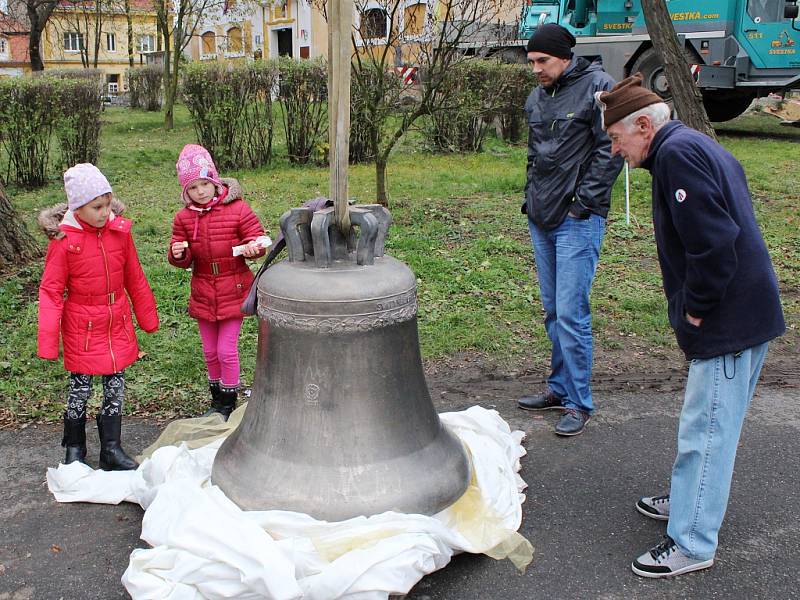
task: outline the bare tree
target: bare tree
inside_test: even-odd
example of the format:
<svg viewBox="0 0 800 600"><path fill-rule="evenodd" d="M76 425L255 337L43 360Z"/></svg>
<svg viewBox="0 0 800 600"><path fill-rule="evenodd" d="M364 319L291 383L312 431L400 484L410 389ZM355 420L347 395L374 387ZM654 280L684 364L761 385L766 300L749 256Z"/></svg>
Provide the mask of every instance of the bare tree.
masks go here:
<svg viewBox="0 0 800 600"><path fill-rule="evenodd" d="M422 116L448 108L438 91L451 69L466 58L464 44L470 39L480 38L508 13L510 0L445 0L438 2L399 0L381 0L377 1L355 0L357 15L352 34L353 54L353 85L358 86L364 113L362 118L368 125L367 137L376 166L376 201L388 206L386 179L387 165L394 147ZM416 84L403 67L417 68L421 81ZM327 15L324 0L314 0L313 7Z"/></svg>
<svg viewBox="0 0 800 600"><path fill-rule="evenodd" d="M15 18L25 20L29 28L29 52L32 71L44 71L44 66L41 54L41 37L48 20L59 3L59 0L17 0L9 3L10 12Z"/></svg>
<svg viewBox="0 0 800 600"><path fill-rule="evenodd" d="M61 0L56 10L51 17L51 21L55 26L56 30L63 34L71 34L77 36L81 62L84 68L97 68L106 18L114 9L111 0Z"/></svg>
<svg viewBox="0 0 800 600"><path fill-rule="evenodd" d="M4 270L13 265L21 265L31 260L42 256L42 250L33 237L28 231L24 223L15 210L6 194L2 183L0 183L0 269Z"/></svg>
<svg viewBox="0 0 800 600"><path fill-rule="evenodd" d="M701 91L694 83L683 49L677 38L666 4L661 0L642 0L642 7L650 37L656 51L662 58L666 75L674 105L681 120L687 125L716 139L716 135L705 110Z"/></svg>
<svg viewBox="0 0 800 600"><path fill-rule="evenodd" d="M134 68L134 45L133 22L131 10L131 4L130 0L124 0L124 6L123 6L126 19L127 44L129 67Z"/></svg>
<svg viewBox="0 0 800 600"><path fill-rule="evenodd" d="M219 18L225 4L225 0L153 0L164 54L164 87L165 95L164 102L165 112L164 129L171 130L174 126L174 105L177 98L180 65L182 53L194 37L199 26ZM226 11L226 18L231 19L252 9L251 2L239 2L230 10Z"/></svg>

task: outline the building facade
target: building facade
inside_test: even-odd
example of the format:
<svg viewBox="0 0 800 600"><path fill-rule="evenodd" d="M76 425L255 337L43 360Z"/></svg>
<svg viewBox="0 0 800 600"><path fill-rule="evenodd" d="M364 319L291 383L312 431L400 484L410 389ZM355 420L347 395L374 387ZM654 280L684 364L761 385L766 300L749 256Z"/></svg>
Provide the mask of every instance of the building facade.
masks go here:
<svg viewBox="0 0 800 600"><path fill-rule="evenodd" d="M108 93L112 95L127 91L126 71L130 66L127 17L120 5L108 3L98 14L92 1L67 2L63 1L54 12L48 22L42 37L42 57L46 69L72 69L95 68L103 72ZM156 17L151 0L131 0L131 23L133 35L133 56L134 66L144 64L146 55L157 50L157 34Z"/></svg>
<svg viewBox="0 0 800 600"><path fill-rule="evenodd" d="M29 39L27 26L7 13L7 3L0 1L0 78L21 75L30 71L29 48Z"/></svg>
<svg viewBox="0 0 800 600"><path fill-rule="evenodd" d="M227 61L250 60L283 56L299 58L309 58L327 55L327 27L321 13L302 0L279 0L275 3L265 1L260 3L248 2L235 3L230 1L223 7L205 12L186 51L191 60L208 61L212 60Z"/></svg>

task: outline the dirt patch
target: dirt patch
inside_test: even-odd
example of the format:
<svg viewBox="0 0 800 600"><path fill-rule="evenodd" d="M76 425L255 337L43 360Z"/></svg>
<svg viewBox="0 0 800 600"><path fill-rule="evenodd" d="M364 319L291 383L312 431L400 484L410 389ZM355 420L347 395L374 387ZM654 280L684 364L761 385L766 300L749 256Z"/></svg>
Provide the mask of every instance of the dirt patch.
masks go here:
<svg viewBox="0 0 800 600"><path fill-rule="evenodd" d="M478 353L464 352L447 358L426 363L425 368L429 386L436 401L446 400L448 395L454 407L466 401L500 402L544 389L548 370L547 364L527 365L504 363ZM596 350L592 383L594 393L609 395L616 392L652 391L657 392L678 391L684 388L688 364L682 353L676 347L648 348L633 344L613 349L600 348ZM792 330L772 343L760 380L759 387L772 387L792 389L800 389L800 370L797 366L797 357L800 350L800 336Z"/></svg>
<svg viewBox="0 0 800 600"><path fill-rule="evenodd" d="M523 395L544 390L548 371L547 357L540 357L526 363L507 362L476 352L462 352L446 358L426 362L424 366L429 390L439 410L457 410L479 403L490 408L513 402ZM637 341L618 348L596 348L595 353L592 387L599 405L615 394L621 392L650 392L659 393L680 391L684 388L688 364L681 352L675 346L650 348ZM800 352L800 335L791 330L772 343L759 383L759 388L800 389L800 370L797 366L797 357ZM33 423L20 421L8 410L0 407L0 429L26 428ZM166 414L148 418L153 424L163 425L177 415Z"/></svg>

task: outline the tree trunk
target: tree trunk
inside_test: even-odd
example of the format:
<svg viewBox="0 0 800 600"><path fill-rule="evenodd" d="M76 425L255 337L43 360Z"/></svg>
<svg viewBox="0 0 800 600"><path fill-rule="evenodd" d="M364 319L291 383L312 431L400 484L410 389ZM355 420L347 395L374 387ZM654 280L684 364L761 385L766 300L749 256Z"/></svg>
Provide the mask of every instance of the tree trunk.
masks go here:
<svg viewBox="0 0 800 600"><path fill-rule="evenodd" d="M43 31L49 14L42 20L39 14L35 7L28 4L27 10L27 14L30 25L29 40L29 52L32 71L43 71L44 67L40 52L41 36Z"/></svg>
<svg viewBox="0 0 800 600"><path fill-rule="evenodd" d="M172 84L170 83L165 91L165 99L164 106L165 110L164 129L168 131L174 129L174 113L175 95Z"/></svg>
<svg viewBox="0 0 800 600"><path fill-rule="evenodd" d="M95 70L98 66L100 48L101 48L103 30L102 25L103 11L105 7L105 3L99 0L95 0L94 29L94 54L92 62Z"/></svg>
<svg viewBox="0 0 800 600"><path fill-rule="evenodd" d="M0 183L0 270L4 270L13 265L21 265L31 260L42 256L42 250L27 229L24 223L19 217L5 193L2 183Z"/></svg>
<svg viewBox="0 0 800 600"><path fill-rule="evenodd" d="M717 138L703 105L701 92L694 82L682 48L674 29L666 4L661 0L642 0L641 4L650 38L656 51L662 58L666 76L676 111L683 123L708 135L713 139Z"/></svg>
<svg viewBox="0 0 800 600"><path fill-rule="evenodd" d="M130 68L134 68L134 42L132 18L131 11L130 0L125 0L124 5L127 27L127 42L129 66Z"/></svg>
<svg viewBox="0 0 800 600"><path fill-rule="evenodd" d="M376 170L376 199L377 203L385 207L388 207L388 201L386 189L386 173L387 161L385 157L377 154L375 162Z"/></svg>
<svg viewBox="0 0 800 600"><path fill-rule="evenodd" d="M181 51L176 39L173 39L174 49L174 60L169 78L169 82L168 87L165 91L165 122L164 126L165 130L172 130L174 127L174 107L177 97L179 75L180 51Z"/></svg>
<svg viewBox="0 0 800 600"><path fill-rule="evenodd" d="M174 94L172 71L172 58L170 54L169 32L167 28L162 28L162 33L164 40L164 48L163 52L164 70L163 80L164 86L164 110L165 114L164 121L164 129L168 131L174 129L174 120L173 116L175 99Z"/></svg>

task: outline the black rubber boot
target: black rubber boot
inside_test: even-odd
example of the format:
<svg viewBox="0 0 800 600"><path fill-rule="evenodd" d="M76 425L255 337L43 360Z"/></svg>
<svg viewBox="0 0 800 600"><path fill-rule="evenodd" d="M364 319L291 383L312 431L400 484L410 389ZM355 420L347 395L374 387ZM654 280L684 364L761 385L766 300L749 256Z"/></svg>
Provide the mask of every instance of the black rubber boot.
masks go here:
<svg viewBox="0 0 800 600"><path fill-rule="evenodd" d="M109 416L97 414L97 423L101 445L99 463L100 469L108 471L135 470L139 465L130 457L125 453L120 444L122 415Z"/></svg>
<svg viewBox="0 0 800 600"><path fill-rule="evenodd" d="M85 416L81 419L70 419L65 413L64 418L64 433L61 444L66 449L64 465L77 461L87 464L85 458L87 452L86 445L85 423L86 421Z"/></svg>
<svg viewBox="0 0 800 600"><path fill-rule="evenodd" d="M222 403L220 385L219 381L209 382L209 388L211 395L211 408L205 412L202 416L207 417L211 416L217 413L223 414L223 407Z"/></svg>
<svg viewBox="0 0 800 600"><path fill-rule="evenodd" d="M220 391L220 407L219 411L227 422L230 415L236 408L238 393L235 388L230 390L222 389Z"/></svg>

